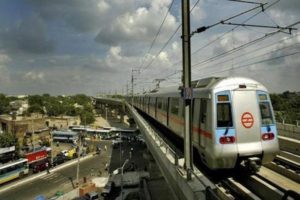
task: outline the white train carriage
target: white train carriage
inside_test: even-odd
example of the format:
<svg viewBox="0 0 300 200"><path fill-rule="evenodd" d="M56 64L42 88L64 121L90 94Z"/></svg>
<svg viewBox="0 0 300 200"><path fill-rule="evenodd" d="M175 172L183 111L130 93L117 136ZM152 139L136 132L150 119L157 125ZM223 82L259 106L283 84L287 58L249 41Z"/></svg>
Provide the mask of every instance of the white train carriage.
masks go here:
<svg viewBox="0 0 300 200"><path fill-rule="evenodd" d="M241 163L248 164L252 167L271 162L279 150L275 121L272 107L269 95L267 89L261 84L251 79L239 77L218 78L214 77L200 80L193 82L192 121L192 134L193 144L198 150L203 163L211 169L233 168ZM174 133L183 138L184 130L184 102L178 87L171 87L173 88L162 89L140 96L134 97L134 106L143 111L156 120L170 129Z"/></svg>

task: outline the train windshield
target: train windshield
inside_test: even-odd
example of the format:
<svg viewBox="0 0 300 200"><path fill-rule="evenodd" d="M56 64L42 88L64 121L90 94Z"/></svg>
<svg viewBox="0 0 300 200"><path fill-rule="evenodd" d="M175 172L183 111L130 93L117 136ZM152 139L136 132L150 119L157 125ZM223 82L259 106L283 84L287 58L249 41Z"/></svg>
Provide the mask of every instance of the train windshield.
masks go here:
<svg viewBox="0 0 300 200"><path fill-rule="evenodd" d="M232 127L233 125L231 107L231 103L228 94L218 94L217 97L217 127Z"/></svg>
<svg viewBox="0 0 300 200"><path fill-rule="evenodd" d="M267 95L265 94L259 94L259 106L261 115L262 125L265 125L274 124L274 122L271 107L269 99Z"/></svg>
<svg viewBox="0 0 300 200"><path fill-rule="evenodd" d="M217 127L232 127L232 119L231 108L230 103L218 103L217 106Z"/></svg>

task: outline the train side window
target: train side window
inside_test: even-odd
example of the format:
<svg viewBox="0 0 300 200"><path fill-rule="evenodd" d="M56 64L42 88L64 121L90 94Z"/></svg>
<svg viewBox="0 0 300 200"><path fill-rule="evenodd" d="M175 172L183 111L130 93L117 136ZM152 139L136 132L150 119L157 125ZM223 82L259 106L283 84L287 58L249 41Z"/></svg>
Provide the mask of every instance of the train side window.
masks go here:
<svg viewBox="0 0 300 200"><path fill-rule="evenodd" d="M167 111L168 104L168 100L169 99L165 98L163 99L162 100L162 110Z"/></svg>
<svg viewBox="0 0 300 200"><path fill-rule="evenodd" d="M177 115L178 115L179 109L179 99L177 98L172 98L170 99L171 105L171 109L170 110L172 114Z"/></svg>
<svg viewBox="0 0 300 200"><path fill-rule="evenodd" d="M217 106L217 127L231 127L233 126L231 110L230 105L230 103L218 103Z"/></svg>
<svg viewBox="0 0 300 200"><path fill-rule="evenodd" d="M157 107L158 109L162 109L162 100L163 99L159 98L157 100Z"/></svg>
<svg viewBox="0 0 300 200"><path fill-rule="evenodd" d="M185 115L185 103L182 98L179 100L179 107L183 108L178 111L181 112L180 115L183 119Z"/></svg>
<svg viewBox="0 0 300 200"><path fill-rule="evenodd" d="M201 123L205 123L206 121L206 114L207 110L206 106L207 104L207 100L203 99L201 99L200 102L200 121Z"/></svg>

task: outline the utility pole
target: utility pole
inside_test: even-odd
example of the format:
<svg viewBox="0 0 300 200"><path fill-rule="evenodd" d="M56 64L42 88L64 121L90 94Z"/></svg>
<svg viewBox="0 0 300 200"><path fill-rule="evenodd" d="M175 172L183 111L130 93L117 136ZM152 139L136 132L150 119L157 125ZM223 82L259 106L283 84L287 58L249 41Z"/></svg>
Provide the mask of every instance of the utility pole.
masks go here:
<svg viewBox="0 0 300 200"><path fill-rule="evenodd" d="M140 73L139 72L139 70L132 69L131 80L131 103L133 106L133 102L134 88L134 80L135 80L134 76L134 72Z"/></svg>
<svg viewBox="0 0 300 200"><path fill-rule="evenodd" d="M134 70L132 68L132 72L131 76L132 74L131 79L131 88L132 86L131 91L131 104L133 107L133 98L134 88L133 90L134 86L134 75L133 74Z"/></svg>
<svg viewBox="0 0 300 200"><path fill-rule="evenodd" d="M79 135L77 147L77 169L76 173L77 171L76 175L77 183L77 187L79 187L79 178L80 162L80 153L81 139L82 133L80 130Z"/></svg>
<svg viewBox="0 0 300 200"><path fill-rule="evenodd" d="M181 0L182 6L182 44L183 56L182 54L183 60L183 80L182 78L183 86L183 90L182 92L185 104L185 113L184 136L184 151L185 165L187 173L187 180L191 180L191 172L193 164L193 156L191 134L191 105L193 96L193 92L191 86L191 63L190 32L190 12L189 14L190 6L190 0Z"/></svg>

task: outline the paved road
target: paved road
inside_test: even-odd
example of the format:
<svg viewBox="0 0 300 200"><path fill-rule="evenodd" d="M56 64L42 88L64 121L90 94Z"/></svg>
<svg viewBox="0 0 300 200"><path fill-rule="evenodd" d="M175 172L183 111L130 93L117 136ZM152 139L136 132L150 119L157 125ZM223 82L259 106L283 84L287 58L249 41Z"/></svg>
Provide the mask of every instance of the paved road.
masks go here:
<svg viewBox="0 0 300 200"><path fill-rule="evenodd" d="M37 195L42 194L47 197L53 196L57 191L61 191L66 192L71 191L73 188L70 178L72 178L75 185L76 179L76 173L77 165L75 162L74 164L66 167L54 172L51 172L50 174L39 177L30 182L26 183L0 193L0 200L30 200L34 199ZM96 155L84 160L80 164L80 180L82 183L84 177L91 178L91 175L98 175L100 169L101 170L102 176L106 176L105 165L111 157L110 141L102 141L101 144L102 146L107 145L108 149L107 151L102 151L100 155Z"/></svg>

